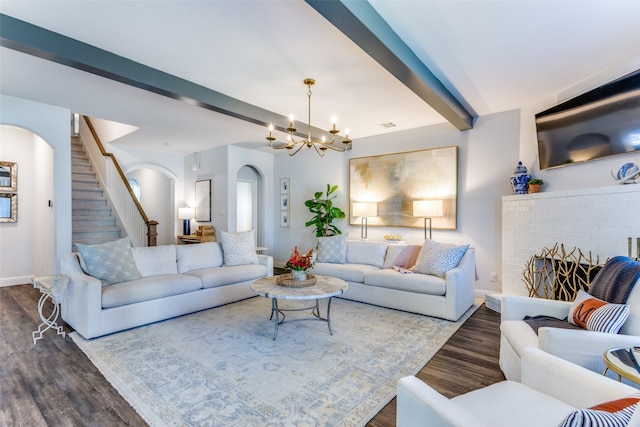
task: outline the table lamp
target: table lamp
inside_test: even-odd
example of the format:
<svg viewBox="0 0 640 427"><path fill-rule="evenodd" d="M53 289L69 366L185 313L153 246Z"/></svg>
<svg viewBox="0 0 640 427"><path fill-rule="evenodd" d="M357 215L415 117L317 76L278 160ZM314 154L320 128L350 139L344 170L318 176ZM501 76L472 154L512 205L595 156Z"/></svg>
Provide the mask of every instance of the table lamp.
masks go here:
<svg viewBox="0 0 640 427"><path fill-rule="evenodd" d="M439 217L443 216L443 200L413 200L413 217L424 217L424 225L425 241L427 238L427 219L429 226L429 231L428 238L431 239L432 237L432 225L431 221L432 217Z"/></svg>
<svg viewBox="0 0 640 427"><path fill-rule="evenodd" d="M368 225L368 217L373 217L377 216L377 202L355 202L352 204L353 214L356 217L361 217L361 239L367 239Z"/></svg>
<svg viewBox="0 0 640 427"><path fill-rule="evenodd" d="M195 215L195 209L188 207L181 207L178 211L178 218L183 220L183 235L187 236L191 234L190 231L190 221Z"/></svg>

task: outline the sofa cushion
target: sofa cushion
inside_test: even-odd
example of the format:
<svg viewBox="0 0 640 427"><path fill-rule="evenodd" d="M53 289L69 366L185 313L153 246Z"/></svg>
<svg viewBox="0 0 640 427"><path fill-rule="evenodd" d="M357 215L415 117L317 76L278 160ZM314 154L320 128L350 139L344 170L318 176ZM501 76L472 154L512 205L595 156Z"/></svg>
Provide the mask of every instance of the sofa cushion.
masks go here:
<svg viewBox="0 0 640 427"><path fill-rule="evenodd" d="M409 245L403 249L396 259L393 264L394 269L400 269L400 270L412 268L416 263L420 252L422 247L421 245Z"/></svg>
<svg viewBox="0 0 640 427"><path fill-rule="evenodd" d="M358 283L363 283L365 275L371 272L377 271L380 269L372 265L360 264L346 264L324 263L317 262L313 268L313 269L308 270L313 274L325 275L335 277L346 281Z"/></svg>
<svg viewBox="0 0 640 427"><path fill-rule="evenodd" d="M178 274L176 259L176 249L175 245L163 245L157 246L136 247L132 248L132 252L136 266L143 278L146 277L165 274Z"/></svg>
<svg viewBox="0 0 640 427"><path fill-rule="evenodd" d="M206 243L183 245L176 246L178 273L184 273L190 271L204 268L219 267L223 265L223 255L220 243L216 242L206 242Z"/></svg>
<svg viewBox="0 0 640 427"><path fill-rule="evenodd" d="M102 291L102 307L106 309L170 296L190 292L196 291L202 288L202 281L197 277L187 275L173 274L168 274L142 278L137 280L120 283L104 287Z"/></svg>
<svg viewBox="0 0 640 427"><path fill-rule="evenodd" d="M592 331L612 333L617 333L629 316L630 308L627 304L612 304L594 297L580 289L570 309L568 319L569 323L573 324Z"/></svg>
<svg viewBox="0 0 640 427"><path fill-rule="evenodd" d="M122 238L117 240L101 244L88 245L76 243L76 246L84 264L85 272L91 276L100 280L107 285L134 280L138 279L142 277L136 266L131 249L129 238Z"/></svg>
<svg viewBox="0 0 640 427"><path fill-rule="evenodd" d="M387 250L384 263L382 268L387 269L392 268L397 258L407 246L406 244L388 244Z"/></svg>
<svg viewBox="0 0 640 427"><path fill-rule="evenodd" d="M388 244L385 242L351 241L347 241L346 256L346 263L357 264L366 264L375 266L379 268L383 267Z"/></svg>
<svg viewBox="0 0 640 427"><path fill-rule="evenodd" d="M253 231L242 232L238 233L231 233L223 231L220 231L221 240L224 256L224 265L229 266L259 264L258 256L256 251L255 240Z"/></svg>
<svg viewBox="0 0 640 427"><path fill-rule="evenodd" d="M347 235L345 234L325 237L318 237L317 241L318 251L318 257L317 261L321 263L337 263L342 264L346 263Z"/></svg>
<svg viewBox="0 0 640 427"><path fill-rule="evenodd" d="M423 274L429 274L444 277L447 271L451 270L457 266L469 247L469 245L458 246L436 242L428 238L423 245L418 256L416 263L412 269L417 272Z"/></svg>
<svg viewBox="0 0 640 427"><path fill-rule="evenodd" d="M570 412L576 408L556 398L517 382L509 381L503 381L498 383L454 397L451 400L473 415L481 425L489 427L496 426L512 426L523 427L556 426ZM500 402L500 410L496 410L496 402Z"/></svg>
<svg viewBox="0 0 640 427"><path fill-rule="evenodd" d="M368 273L364 278L364 283L367 285L425 294L441 296L445 295L446 291L446 284L445 280L437 276L420 274L403 274L392 269L383 269L381 270Z"/></svg>
<svg viewBox="0 0 640 427"><path fill-rule="evenodd" d="M258 264L254 265L229 266L225 266L188 271L187 275L196 276L201 280L204 288L211 288L258 279L264 277L268 274L268 270L266 266Z"/></svg>
<svg viewBox="0 0 640 427"><path fill-rule="evenodd" d="M558 427L580 427L587 426L596 427L600 426L605 427L627 427L631 418L638 405L638 393L626 398L603 403L587 409L579 409L570 413L561 423Z"/></svg>

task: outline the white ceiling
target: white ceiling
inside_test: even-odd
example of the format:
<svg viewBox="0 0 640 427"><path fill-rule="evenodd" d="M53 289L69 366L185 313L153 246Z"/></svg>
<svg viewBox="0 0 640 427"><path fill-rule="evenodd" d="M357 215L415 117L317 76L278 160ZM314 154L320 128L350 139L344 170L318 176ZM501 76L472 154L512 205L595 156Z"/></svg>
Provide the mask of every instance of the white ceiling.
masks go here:
<svg viewBox="0 0 640 427"><path fill-rule="evenodd" d="M312 100L312 125L329 128L331 116L338 116L338 128L349 128L355 145L359 138L445 122L429 106L302 0L128 1L97 0L71 1L0 0L0 12L111 52L282 115L295 114L297 118L306 119L306 88L301 81L308 76L316 79ZM518 108L541 109L551 106L564 91L603 72L637 67L640 51L640 1L486 1L370 0L371 4L403 40L443 83L479 116ZM76 112L139 128L113 142L121 146L188 153L226 144L239 144L254 148L265 147L266 128L52 62L2 47L0 51L0 89L1 93L66 107ZM380 124L394 122L398 127L387 129Z"/></svg>

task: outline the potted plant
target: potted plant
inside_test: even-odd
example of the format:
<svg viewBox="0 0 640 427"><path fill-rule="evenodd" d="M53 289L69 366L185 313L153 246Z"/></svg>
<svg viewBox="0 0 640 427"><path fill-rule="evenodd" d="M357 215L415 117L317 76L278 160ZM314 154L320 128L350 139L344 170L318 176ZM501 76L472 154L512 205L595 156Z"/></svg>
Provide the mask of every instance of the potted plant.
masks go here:
<svg viewBox="0 0 640 427"><path fill-rule="evenodd" d="M544 183L544 181L540 179L531 179L528 183L529 193L531 194L540 192L541 188L541 187Z"/></svg>
<svg viewBox="0 0 640 427"><path fill-rule="evenodd" d="M333 186L327 184L326 195L322 191L314 193L314 198L309 200L305 201L305 205L315 217L305 223L306 227L315 226L316 237L322 237L343 234L336 226L332 224L333 220L339 218L345 218L345 213L338 207L333 205L332 200L338 197L334 194L338 188L337 184Z"/></svg>
<svg viewBox="0 0 640 427"><path fill-rule="evenodd" d="M290 257L284 267L285 269L290 271L290 273L292 280L303 281L307 279L307 270L315 265L314 258L313 249L309 250L306 254L302 255L298 250L297 245L292 252Z"/></svg>

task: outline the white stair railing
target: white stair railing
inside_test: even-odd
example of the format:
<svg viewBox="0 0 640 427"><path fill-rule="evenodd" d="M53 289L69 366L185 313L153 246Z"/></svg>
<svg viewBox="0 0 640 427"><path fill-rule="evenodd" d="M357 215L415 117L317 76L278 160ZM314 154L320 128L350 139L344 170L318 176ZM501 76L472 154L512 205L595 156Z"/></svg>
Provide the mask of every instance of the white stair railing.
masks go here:
<svg viewBox="0 0 640 427"><path fill-rule="evenodd" d="M80 139L85 146L89 155L90 161L95 169L97 177L106 193L107 198L112 207L114 215L134 246L155 246L157 238L157 222L149 219L134 194L127 180L114 155L106 152L88 117L83 117L80 126Z"/></svg>

